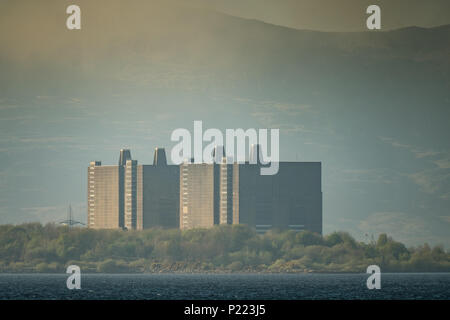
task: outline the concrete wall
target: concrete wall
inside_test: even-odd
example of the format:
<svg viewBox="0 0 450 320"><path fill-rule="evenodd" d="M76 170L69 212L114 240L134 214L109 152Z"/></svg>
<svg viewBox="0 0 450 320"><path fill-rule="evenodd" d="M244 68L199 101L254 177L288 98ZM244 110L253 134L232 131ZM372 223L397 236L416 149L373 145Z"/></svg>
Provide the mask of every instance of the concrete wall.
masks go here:
<svg viewBox="0 0 450 320"><path fill-rule="evenodd" d="M278 174L271 176L260 176L259 171L259 165L235 165L234 197L233 215L234 223L246 224L253 227L262 232L275 228L281 229L306 230L322 233L322 202L321 179L321 163L291 162L281 162Z"/></svg>
<svg viewBox="0 0 450 320"><path fill-rule="evenodd" d="M99 229L115 229L123 227L123 166L90 166L88 169L88 227Z"/></svg>
<svg viewBox="0 0 450 320"><path fill-rule="evenodd" d="M138 165L137 184L137 229L145 229L154 227L179 228L179 198L180 194L179 183L179 166L166 166Z"/></svg>

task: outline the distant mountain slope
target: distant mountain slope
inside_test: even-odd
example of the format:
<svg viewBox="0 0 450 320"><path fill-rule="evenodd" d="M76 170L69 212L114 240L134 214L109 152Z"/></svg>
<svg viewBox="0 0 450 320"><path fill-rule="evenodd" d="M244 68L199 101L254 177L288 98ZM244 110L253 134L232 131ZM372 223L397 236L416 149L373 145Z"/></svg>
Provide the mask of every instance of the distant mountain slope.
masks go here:
<svg viewBox="0 0 450 320"><path fill-rule="evenodd" d="M73 79L82 78L81 83L96 76L109 82L112 78L117 80L132 79L144 81L153 74L153 70L167 70L181 77L187 70L193 76L211 76L223 86L229 86L236 82L249 81L271 77L297 92L297 83L312 82L319 85L323 84L324 78L340 82L344 76L359 83L361 75L372 74L372 80L384 80L383 72L390 70L397 72L399 77L411 79L411 71L426 77L431 73L444 73L449 70L450 42L450 26L427 29L413 27L386 32L330 33L296 30L229 16L224 14L186 7L162 5L157 1L127 3L112 1L100 9L98 5L87 2L82 3L83 27L81 31L67 31L65 25L64 4L39 4L22 1L13 5L7 0L2 6L10 6L9 10L1 10L0 31L1 52L0 61L3 70L1 78L4 85L12 89L8 84L13 78L22 83L25 78L35 82L45 70L46 77L41 85L46 86L48 81L54 85L65 84L70 73ZM29 22L31 13L33 24ZM413 68L409 65L418 62Z"/></svg>
<svg viewBox="0 0 450 320"><path fill-rule="evenodd" d="M450 105L450 25L427 29L414 27L382 32L332 33L292 29L191 7L168 5L163 1L77 0L82 8L82 31L68 31L65 27L65 1L1 0L0 5L0 203L0 223L34 220L48 221L62 209L61 219L69 202L81 208L85 205L85 166L91 159L115 164L117 150L128 145L140 163L151 163L151 149L157 146L171 146L170 132L178 127L191 128L193 120L203 120L206 127L225 128L280 128L280 153L283 160L321 161L323 165L324 231L347 230L360 239L367 233L386 232L409 244L429 242L449 245L450 165L449 133Z"/></svg>

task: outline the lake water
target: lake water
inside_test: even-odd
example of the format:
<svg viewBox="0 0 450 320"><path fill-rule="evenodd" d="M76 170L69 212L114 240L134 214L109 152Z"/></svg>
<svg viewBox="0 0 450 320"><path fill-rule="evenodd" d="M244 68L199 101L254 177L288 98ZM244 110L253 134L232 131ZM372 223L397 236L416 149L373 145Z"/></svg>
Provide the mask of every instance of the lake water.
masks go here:
<svg viewBox="0 0 450 320"><path fill-rule="evenodd" d="M81 274L81 290L68 290L66 286L67 274L0 274L0 299L237 299L241 300L256 299L412 299L441 299L450 300L450 273L429 274L421 273L415 274L381 274L381 290L368 290L366 286L367 274L213 274L118 274L114 275L102 274Z"/></svg>

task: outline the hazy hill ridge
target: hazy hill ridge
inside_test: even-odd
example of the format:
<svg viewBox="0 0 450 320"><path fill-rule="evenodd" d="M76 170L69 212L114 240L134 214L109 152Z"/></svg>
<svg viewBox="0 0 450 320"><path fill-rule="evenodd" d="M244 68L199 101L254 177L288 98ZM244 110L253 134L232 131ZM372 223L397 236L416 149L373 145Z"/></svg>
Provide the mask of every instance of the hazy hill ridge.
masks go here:
<svg viewBox="0 0 450 320"><path fill-rule="evenodd" d="M171 147L170 134L174 128L191 128L193 120L204 120L205 127L226 128L280 128L280 155L283 160L321 161L323 170L324 231L347 230L361 240L365 234L388 233L407 244L442 243L449 245L450 167L449 131L450 105L450 25L426 29L414 27L380 32L334 33L292 29L197 8L165 5L158 1L79 1L83 17L81 32L65 29L66 3L62 1L4 1L0 3L0 168L0 223L32 221L58 221L64 217L69 202L75 205L80 220L85 218L85 167L88 161L101 159L106 163L115 163L117 150L126 146L140 163L151 163L153 148L157 146Z"/></svg>

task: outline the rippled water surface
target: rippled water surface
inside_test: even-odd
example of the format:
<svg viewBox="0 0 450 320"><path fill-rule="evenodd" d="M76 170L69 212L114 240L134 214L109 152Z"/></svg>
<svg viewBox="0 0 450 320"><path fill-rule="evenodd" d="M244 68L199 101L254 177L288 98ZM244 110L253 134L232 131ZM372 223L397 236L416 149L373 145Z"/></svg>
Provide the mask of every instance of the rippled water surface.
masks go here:
<svg viewBox="0 0 450 320"><path fill-rule="evenodd" d="M0 299L445 299L450 300L450 273L430 274L381 274L381 290L368 290L366 286L367 274L225 274L221 275L203 274L118 274L114 275L102 274L86 274L81 276L81 290L68 290L66 286L67 274L0 274Z"/></svg>

